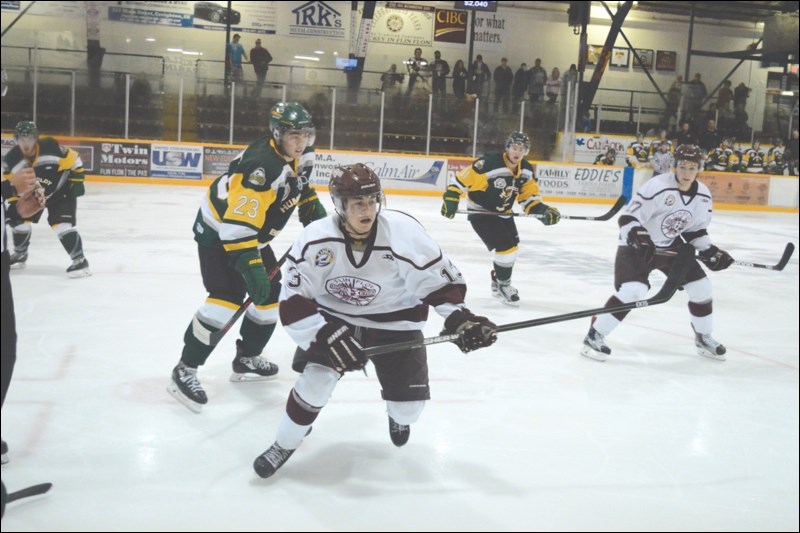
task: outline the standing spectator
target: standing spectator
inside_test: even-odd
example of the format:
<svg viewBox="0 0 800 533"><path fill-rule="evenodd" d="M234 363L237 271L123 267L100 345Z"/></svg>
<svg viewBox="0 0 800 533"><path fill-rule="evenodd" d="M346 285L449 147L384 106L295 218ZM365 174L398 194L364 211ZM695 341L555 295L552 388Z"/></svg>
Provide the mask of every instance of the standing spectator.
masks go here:
<svg viewBox="0 0 800 533"><path fill-rule="evenodd" d="M521 65L514 75L512 93L513 105L515 111L519 109L520 103L523 99L528 86L527 77L527 67L526 63L522 63Z"/></svg>
<svg viewBox="0 0 800 533"><path fill-rule="evenodd" d="M548 103L549 103L554 105L561 91L561 87L562 81L560 77L560 72L558 68L553 68L551 74L546 83L546 92L548 99Z"/></svg>
<svg viewBox="0 0 800 533"><path fill-rule="evenodd" d="M409 83L406 92L406 96L410 96L412 93L418 78L419 78L426 82L426 78L421 74L428 67L428 62L422 56L422 52L421 48L415 48L414 52L414 56L406 61L406 64L409 75Z"/></svg>
<svg viewBox="0 0 800 533"><path fill-rule="evenodd" d="M699 146L707 152L707 153L717 148L720 143L720 137L716 127L716 121L710 118L707 122L706 130L699 135Z"/></svg>
<svg viewBox="0 0 800 533"><path fill-rule="evenodd" d="M441 52L437 50L434 54L435 59L433 64L432 77L433 94L435 98L444 98L446 95L446 78L450 72L450 66L446 60L441 59Z"/></svg>
<svg viewBox="0 0 800 533"><path fill-rule="evenodd" d="M464 99L465 95L468 73L463 61L464 60L457 60L453 69L453 91L455 96L460 99Z"/></svg>
<svg viewBox="0 0 800 533"><path fill-rule="evenodd" d="M729 105L734 96L731 87L731 81L726 79L723 83L722 87L718 90L717 104L717 108L721 111L729 111L730 107Z"/></svg>
<svg viewBox="0 0 800 533"><path fill-rule="evenodd" d="M532 102L538 102L542 101L544 94L544 89L547 79L547 75L545 70L541 65L541 59L537 58L534 65L528 72L529 86L529 97Z"/></svg>
<svg viewBox="0 0 800 533"><path fill-rule="evenodd" d="M689 102L688 106L690 112L695 119L699 116L703 102L708 95L706 85L702 82L700 73L696 73L692 81L688 82L688 94L687 94Z"/></svg>
<svg viewBox="0 0 800 533"><path fill-rule="evenodd" d="M44 187L44 194L46 198L47 222L56 234L72 262L66 270L68 276L73 278L90 276L89 263L84 254L82 240L76 226L77 198L85 194L84 180L85 176L82 161L78 153L71 148L63 147L52 137L39 137L39 130L32 121L22 121L17 124L14 131L15 146L3 157L3 177L26 166L33 167L40 184ZM8 222L12 231L15 252L10 258L10 265L14 268L24 268L28 257L28 250L32 234L32 223L38 223L42 216L42 210L30 217L23 217L11 210Z"/></svg>
<svg viewBox="0 0 800 533"><path fill-rule="evenodd" d="M575 64L571 64L569 68L562 77L562 93L564 98L566 98L566 94L569 86L572 85L571 95L574 99L575 92L577 89L577 85L579 77L577 69Z"/></svg>
<svg viewBox="0 0 800 533"><path fill-rule="evenodd" d="M363 348L388 343L421 341L430 306L444 318L444 334L457 334L456 344L464 353L492 345L497 340L497 326L486 318L474 315L464 305L466 286L461 274L419 223L410 216L398 211L382 209L385 201L378 176L362 163L333 170L329 188L337 214L309 225L296 240L288 256L287 279L281 292L280 317L285 329L298 346L292 364L293 369L301 373L289 395L273 444L253 462L255 471L262 479L272 476L296 451L340 382L345 382L345 373L364 369L369 360ZM393 444L399 448L409 441L411 425L417 421L430 397L426 348L421 342L419 346L371 357L388 415L389 436Z"/></svg>
<svg viewBox="0 0 800 533"><path fill-rule="evenodd" d="M382 84L381 89L383 92L390 93L394 92L396 85L403 82L404 75L397 73L397 68L396 64L392 64L388 70L382 74L381 79Z"/></svg>
<svg viewBox="0 0 800 533"><path fill-rule="evenodd" d="M487 95L486 87L491 78L491 73L488 66L483 61L482 55L478 54L470 69L469 76L469 82L468 93L476 95L477 99Z"/></svg>
<svg viewBox="0 0 800 533"><path fill-rule="evenodd" d="M227 46L227 60L229 68L230 79L235 82L242 82L243 80L242 59L249 61L248 57L241 43L239 42L241 37L239 34L234 34L232 41Z"/></svg>
<svg viewBox="0 0 800 533"><path fill-rule="evenodd" d="M662 127L667 127L673 117L677 117L677 113L680 106L681 95L683 83L683 77L678 75L676 79L671 85L667 95L667 101L665 113L662 119Z"/></svg>
<svg viewBox="0 0 800 533"><path fill-rule="evenodd" d="M733 94L734 104L734 108L736 111L740 110L744 110L746 106L747 99L750 93L750 88L745 86L744 82L740 82L740 83L734 90Z"/></svg>
<svg viewBox="0 0 800 533"><path fill-rule="evenodd" d="M273 59L269 51L265 48L261 46L262 42L260 38L255 41L255 47L250 50L250 60L253 66L256 77L256 84L253 91L252 96L256 98L260 96L267 74L269 64Z"/></svg>
<svg viewBox="0 0 800 533"><path fill-rule="evenodd" d="M499 111L502 102L503 113L509 113L509 99L514 75L508 64L507 58L503 57L501 60L501 64L497 66L494 72L495 90L495 114Z"/></svg>

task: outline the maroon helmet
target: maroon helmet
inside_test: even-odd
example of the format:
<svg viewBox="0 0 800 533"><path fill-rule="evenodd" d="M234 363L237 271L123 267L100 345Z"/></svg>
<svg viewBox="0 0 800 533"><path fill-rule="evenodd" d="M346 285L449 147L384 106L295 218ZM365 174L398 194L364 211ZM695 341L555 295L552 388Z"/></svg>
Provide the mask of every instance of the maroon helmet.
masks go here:
<svg viewBox="0 0 800 533"><path fill-rule="evenodd" d="M704 157L702 149L695 145L689 144L683 144L676 149L675 156L676 163L682 161L689 161L697 163L698 165L702 164Z"/></svg>
<svg viewBox="0 0 800 533"><path fill-rule="evenodd" d="M343 217L346 210L346 204L345 199L351 198L375 196L379 204L383 204L383 195L379 178L372 169L361 163L339 167L333 171L329 184L329 191L337 212Z"/></svg>

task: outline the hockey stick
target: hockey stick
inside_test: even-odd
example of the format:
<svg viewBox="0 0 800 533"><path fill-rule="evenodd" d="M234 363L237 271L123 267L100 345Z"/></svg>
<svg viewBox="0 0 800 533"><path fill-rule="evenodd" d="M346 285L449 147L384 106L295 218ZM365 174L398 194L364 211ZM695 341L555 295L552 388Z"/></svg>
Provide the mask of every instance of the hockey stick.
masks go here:
<svg viewBox="0 0 800 533"><path fill-rule="evenodd" d="M216 346L244 313L252 302L252 298L249 295L248 297L224 326L220 330L211 332L207 336L203 335L201 339L198 335L198 338L202 342L212 347ZM291 248L289 248L278 261L271 271L268 275L270 281L274 278L288 255ZM203 332L208 331L204 328L196 328ZM197 335L197 330L194 334Z"/></svg>
<svg viewBox="0 0 800 533"><path fill-rule="evenodd" d="M9 503L24 498L44 494L52 488L52 483L48 482L28 487L8 494L5 503Z"/></svg>
<svg viewBox="0 0 800 533"><path fill-rule="evenodd" d="M770 265L755 263L747 261L734 260L732 264L745 267L768 269L768 270L781 271L785 268L794 251L795 247L794 243L788 242L780 259L775 265ZM658 255L674 255L677 253L673 251L656 251Z"/></svg>
<svg viewBox="0 0 800 533"><path fill-rule="evenodd" d="M609 211L602 215L598 216L586 216L560 215L560 218L566 220L606 221L609 220L621 210L627 200L625 196L621 195ZM455 212L459 214L498 216L510 216L536 218L542 219L548 215L542 214L508 213L486 212L459 210Z"/></svg>
<svg viewBox="0 0 800 533"><path fill-rule="evenodd" d="M690 245L683 245L677 253L677 257L672 266L666 281L659 291L651 298L618 305L610 307L596 308L524 321L511 323L498 326L497 331L499 333L588 317L600 314L614 313L656 305L668 302L682 284L694 257L694 248ZM364 352L368 357L397 351L417 348L428 345L454 341L459 338L459 334L447 334L439 336L366 348Z"/></svg>

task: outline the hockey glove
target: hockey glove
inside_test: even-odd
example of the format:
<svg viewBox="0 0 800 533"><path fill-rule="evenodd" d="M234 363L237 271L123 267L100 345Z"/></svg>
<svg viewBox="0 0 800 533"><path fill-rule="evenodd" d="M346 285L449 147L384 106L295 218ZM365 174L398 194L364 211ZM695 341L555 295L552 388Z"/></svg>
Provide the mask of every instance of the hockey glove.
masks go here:
<svg viewBox="0 0 800 533"><path fill-rule="evenodd" d="M707 249L699 253L700 260L712 271L720 271L727 268L733 264L734 260L726 251L720 249L716 246L712 245Z"/></svg>
<svg viewBox="0 0 800 533"><path fill-rule="evenodd" d="M560 212L554 207L549 206L541 202L532 205L527 212L529 214L543 215L539 220L546 226L557 224L560 220Z"/></svg>
<svg viewBox="0 0 800 533"><path fill-rule="evenodd" d="M497 339L497 326L485 317L475 315L465 308L457 310L447 317L442 334L458 334L459 338L453 342L465 353L492 345Z"/></svg>
<svg viewBox="0 0 800 533"><path fill-rule="evenodd" d="M655 246L647 230L641 226L636 226L631 228L627 237L627 244L634 249L641 260L648 264L652 262L655 254Z"/></svg>
<svg viewBox="0 0 800 533"><path fill-rule="evenodd" d="M85 194L85 188L83 180L78 181L69 181L69 193L72 198L77 198Z"/></svg>
<svg viewBox="0 0 800 533"><path fill-rule="evenodd" d="M453 219L458 209L460 195L453 191L449 190L444 193L443 198L443 202L441 210L442 215L449 219Z"/></svg>
<svg viewBox="0 0 800 533"><path fill-rule="evenodd" d="M318 332L310 349L327 357L333 369L340 373L363 369L366 365L368 359L359 341L353 337L352 333L348 326L340 323L336 324L328 322Z"/></svg>
<svg viewBox="0 0 800 533"><path fill-rule="evenodd" d="M315 193L312 192L307 198L302 199L298 204L299 218L304 227L312 222L327 217L327 212Z"/></svg>
<svg viewBox="0 0 800 533"><path fill-rule="evenodd" d="M270 292L270 281L261 258L258 252L251 250L243 253L236 259L234 266L243 276L247 286L247 290L251 297L255 305L264 305L268 303Z"/></svg>

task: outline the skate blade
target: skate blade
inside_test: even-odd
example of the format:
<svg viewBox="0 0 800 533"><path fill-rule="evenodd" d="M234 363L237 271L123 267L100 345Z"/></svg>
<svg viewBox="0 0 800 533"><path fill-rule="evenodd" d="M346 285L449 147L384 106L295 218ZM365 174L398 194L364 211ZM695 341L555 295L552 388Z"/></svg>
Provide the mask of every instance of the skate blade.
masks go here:
<svg viewBox="0 0 800 533"><path fill-rule="evenodd" d="M198 414L202 412L203 405L193 401L185 396L178 388L174 383L170 383L167 388L167 392L177 400L191 411Z"/></svg>
<svg viewBox="0 0 800 533"><path fill-rule="evenodd" d="M726 361L726 358L724 354L717 354L710 351L706 349L698 347L697 350L698 355L714 360L719 361Z"/></svg>
<svg viewBox="0 0 800 533"><path fill-rule="evenodd" d="M20 263L11 264L9 268L12 270L22 270L26 268L26 263L24 262Z"/></svg>
<svg viewBox="0 0 800 533"><path fill-rule="evenodd" d="M498 293L494 294L493 296L499 300L502 303L509 306L514 307L519 307L520 305L520 301L514 302L507 300L503 295L498 292Z"/></svg>
<svg viewBox="0 0 800 533"><path fill-rule="evenodd" d="M79 278L88 277L92 275L89 269L85 269L69 272L67 273L68 277L75 279Z"/></svg>
<svg viewBox="0 0 800 533"><path fill-rule="evenodd" d="M256 374L246 374L232 373L229 379L232 382L251 382L270 381L274 381L278 378L277 373L269 376L263 376Z"/></svg>
<svg viewBox="0 0 800 533"><path fill-rule="evenodd" d="M580 352L581 355L587 358L601 362L605 362L607 359L607 355L601 352L598 352L588 346L584 346Z"/></svg>

